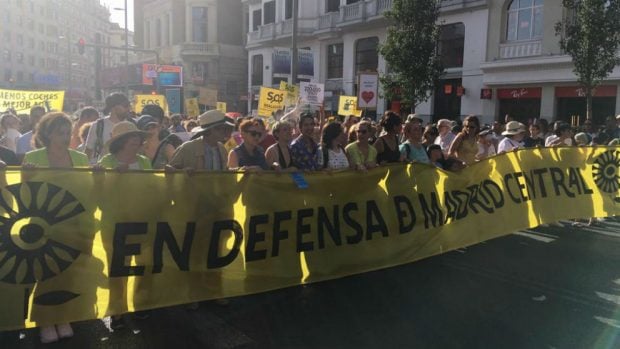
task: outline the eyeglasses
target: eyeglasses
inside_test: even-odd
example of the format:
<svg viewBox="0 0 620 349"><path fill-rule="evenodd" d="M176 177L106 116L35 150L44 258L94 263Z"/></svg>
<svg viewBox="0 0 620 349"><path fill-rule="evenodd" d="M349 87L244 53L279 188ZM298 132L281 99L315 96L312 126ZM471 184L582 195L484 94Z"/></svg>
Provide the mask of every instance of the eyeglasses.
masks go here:
<svg viewBox="0 0 620 349"><path fill-rule="evenodd" d="M368 130L364 129L359 129L358 128L357 133L364 134L365 134L369 131Z"/></svg>
<svg viewBox="0 0 620 349"><path fill-rule="evenodd" d="M246 133L256 138L258 138L262 137L262 133L258 131L246 131Z"/></svg>
<svg viewBox="0 0 620 349"><path fill-rule="evenodd" d="M471 125L466 126L467 129L475 129L478 127Z"/></svg>

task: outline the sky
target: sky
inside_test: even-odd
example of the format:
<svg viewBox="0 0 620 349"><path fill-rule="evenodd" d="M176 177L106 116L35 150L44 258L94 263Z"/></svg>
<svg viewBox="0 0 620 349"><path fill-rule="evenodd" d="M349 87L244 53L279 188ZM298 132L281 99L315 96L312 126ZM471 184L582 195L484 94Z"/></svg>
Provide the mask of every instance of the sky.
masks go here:
<svg viewBox="0 0 620 349"><path fill-rule="evenodd" d="M123 29L125 25L124 11L120 10L114 10L114 8L124 8L124 4L125 0L99 0L101 4L109 7L111 14L111 21L119 24ZM128 26L130 30L133 30L134 25L133 12L133 0L127 0L129 9L128 16Z"/></svg>

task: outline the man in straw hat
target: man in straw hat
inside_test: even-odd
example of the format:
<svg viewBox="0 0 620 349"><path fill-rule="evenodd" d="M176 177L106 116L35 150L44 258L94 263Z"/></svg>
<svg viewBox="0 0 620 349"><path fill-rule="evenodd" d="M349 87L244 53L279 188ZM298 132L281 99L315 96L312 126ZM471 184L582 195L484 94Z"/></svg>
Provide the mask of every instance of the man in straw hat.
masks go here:
<svg viewBox="0 0 620 349"><path fill-rule="evenodd" d="M223 145L230 137L235 125L234 121L223 113L217 110L209 110L198 117L199 126L197 132L192 138L192 140L183 144L176 150L174 155L166 169L207 170L214 171L227 170L227 154Z"/></svg>

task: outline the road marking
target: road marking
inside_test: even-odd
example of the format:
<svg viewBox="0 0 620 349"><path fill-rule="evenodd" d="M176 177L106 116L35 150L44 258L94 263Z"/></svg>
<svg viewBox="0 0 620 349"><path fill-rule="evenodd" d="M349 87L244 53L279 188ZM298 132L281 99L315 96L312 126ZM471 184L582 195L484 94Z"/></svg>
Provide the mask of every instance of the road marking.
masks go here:
<svg viewBox="0 0 620 349"><path fill-rule="evenodd" d="M598 229L591 227L583 227L580 229L587 231L603 235L620 238L620 233L616 233L608 231Z"/></svg>
<svg viewBox="0 0 620 349"><path fill-rule="evenodd" d="M517 231L519 232L514 232L513 235L517 235L529 238L534 240L543 242L548 243L555 241L556 239L529 233L527 232Z"/></svg>
<svg viewBox="0 0 620 349"><path fill-rule="evenodd" d="M600 224L614 226L612 227L619 228L620 228L620 223L609 221L599 221Z"/></svg>

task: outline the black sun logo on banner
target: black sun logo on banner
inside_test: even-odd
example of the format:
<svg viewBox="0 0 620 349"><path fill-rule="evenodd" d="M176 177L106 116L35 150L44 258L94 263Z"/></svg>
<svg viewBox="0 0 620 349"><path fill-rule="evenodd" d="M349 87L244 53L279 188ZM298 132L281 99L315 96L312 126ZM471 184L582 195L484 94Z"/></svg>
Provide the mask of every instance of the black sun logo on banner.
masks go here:
<svg viewBox="0 0 620 349"><path fill-rule="evenodd" d="M59 274L68 268L79 255L79 251L56 240L50 236L51 228L55 225L81 214L85 209L71 193L57 186L48 183L36 182L29 182L7 186L0 190L0 281L12 284L30 284L47 280Z"/></svg>
<svg viewBox="0 0 620 349"><path fill-rule="evenodd" d="M620 166L620 157L618 151L607 151L596 158L593 166L592 173L594 180L599 189L607 193L616 194L620 186L620 177L618 173Z"/></svg>

